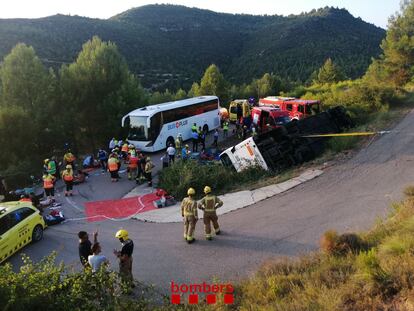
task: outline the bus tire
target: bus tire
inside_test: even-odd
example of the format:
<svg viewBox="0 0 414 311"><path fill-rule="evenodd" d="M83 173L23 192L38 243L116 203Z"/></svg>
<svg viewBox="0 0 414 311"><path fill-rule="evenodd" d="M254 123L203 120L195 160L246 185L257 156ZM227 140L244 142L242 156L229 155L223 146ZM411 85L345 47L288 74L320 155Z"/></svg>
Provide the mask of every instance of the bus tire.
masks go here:
<svg viewBox="0 0 414 311"><path fill-rule="evenodd" d="M170 145L170 144L174 146L174 144L175 142L173 137L171 136L167 138L166 143L166 147L167 149Z"/></svg>
<svg viewBox="0 0 414 311"><path fill-rule="evenodd" d="M206 123L203 127L203 131L204 133L208 133L209 132L209 128L207 124Z"/></svg>

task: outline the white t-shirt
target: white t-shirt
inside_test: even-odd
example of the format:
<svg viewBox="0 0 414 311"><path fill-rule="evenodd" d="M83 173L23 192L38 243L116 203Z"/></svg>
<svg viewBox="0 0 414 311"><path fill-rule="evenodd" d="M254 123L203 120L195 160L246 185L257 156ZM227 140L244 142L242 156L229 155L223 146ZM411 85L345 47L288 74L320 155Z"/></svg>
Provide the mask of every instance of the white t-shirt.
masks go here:
<svg viewBox="0 0 414 311"><path fill-rule="evenodd" d="M167 151L168 155L175 155L176 151L174 147L171 146L167 148Z"/></svg>
<svg viewBox="0 0 414 311"><path fill-rule="evenodd" d="M107 261L106 257L102 255L92 255L88 256L88 261L91 267L93 272L94 272L98 271L100 267L103 263Z"/></svg>

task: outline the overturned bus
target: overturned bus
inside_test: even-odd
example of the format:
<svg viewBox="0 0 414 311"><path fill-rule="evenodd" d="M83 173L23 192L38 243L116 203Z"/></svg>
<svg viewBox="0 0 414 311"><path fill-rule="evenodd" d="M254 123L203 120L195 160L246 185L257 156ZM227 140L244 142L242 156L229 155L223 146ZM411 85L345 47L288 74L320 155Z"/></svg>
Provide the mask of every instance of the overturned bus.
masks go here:
<svg viewBox="0 0 414 311"><path fill-rule="evenodd" d="M251 137L234 146L227 149L219 155L224 166L231 167L238 172L252 166L259 166L266 170L277 172L292 166L312 159L323 152L326 137L304 137L308 135L339 133L346 129L352 127L353 123L346 111L341 105L323 112L298 121L289 122L285 125L259 135L256 137Z"/></svg>

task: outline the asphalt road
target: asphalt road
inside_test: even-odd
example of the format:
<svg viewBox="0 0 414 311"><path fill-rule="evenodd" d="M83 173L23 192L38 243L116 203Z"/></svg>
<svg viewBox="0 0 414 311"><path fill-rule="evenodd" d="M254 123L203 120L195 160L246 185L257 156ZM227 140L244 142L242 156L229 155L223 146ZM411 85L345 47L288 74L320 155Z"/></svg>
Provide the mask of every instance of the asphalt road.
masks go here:
<svg viewBox="0 0 414 311"><path fill-rule="evenodd" d="M153 284L168 293L171 280L180 283L198 283L211 280L216 277L223 282L237 280L254 272L264 261L281 256L293 256L317 249L320 235L328 229L335 229L341 232L365 229L370 228L377 218L385 216L389 209L390 203L401 198L403 188L413 182L414 178L414 128L414 111L407 115L392 133L380 137L359 152L351 159L326 169L322 176L299 186L287 192L244 209L221 216L219 220L224 234L211 241L204 241L202 223L197 224L196 233L197 242L188 246L182 239L182 224L162 224L144 223L132 220L119 222L111 221L96 223L88 223L84 221L71 221L48 229L43 240L37 244L26 247L23 251L36 260L54 250L58 250L58 259L79 268L76 233L80 230L92 231L98 229L104 255L109 258L116 270L116 262L111 250L119 247L119 243L114 237L114 233L120 228L127 229L135 243L134 260L134 276L142 281ZM73 207L66 203L63 210L70 218L83 217L82 205L84 201L120 197L135 185L124 178L118 184L111 184L108 175L92 175L87 183L76 188L79 195L73 196ZM14 255L10 261L19 266L19 256Z"/></svg>

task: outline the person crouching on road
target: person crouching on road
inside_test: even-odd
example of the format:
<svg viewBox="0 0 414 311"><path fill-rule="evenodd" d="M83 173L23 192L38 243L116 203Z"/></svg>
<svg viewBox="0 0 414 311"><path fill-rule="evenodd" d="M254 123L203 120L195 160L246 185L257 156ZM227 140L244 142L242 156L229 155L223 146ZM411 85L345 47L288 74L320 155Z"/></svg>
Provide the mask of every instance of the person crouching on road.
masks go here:
<svg viewBox="0 0 414 311"><path fill-rule="evenodd" d="M147 157L146 159L145 168L145 172L148 183L148 186L152 187L152 169L155 167L150 158L151 157Z"/></svg>
<svg viewBox="0 0 414 311"><path fill-rule="evenodd" d="M54 201L54 187L55 177L50 174L46 172L45 172L42 178L43 180L43 184L46 197L50 200Z"/></svg>
<svg viewBox="0 0 414 311"><path fill-rule="evenodd" d="M218 222L218 217L216 213L216 209L222 206L223 202L216 196L211 194L211 189L209 186L205 186L204 191L206 197L202 198L198 205L198 208L204 211L203 219L205 231L205 238L208 240L212 240L211 227L211 221L213 224L216 236L220 234L220 228Z"/></svg>
<svg viewBox="0 0 414 311"><path fill-rule="evenodd" d="M134 242L128 237L128 231L121 229L116 233L115 237L120 241L122 245L122 249L119 251L114 249L114 254L119 260L119 272L122 280L133 287L133 283L132 264L133 260L132 256L134 247Z"/></svg>
<svg viewBox="0 0 414 311"><path fill-rule="evenodd" d="M70 195L71 197L73 194L73 186L74 174L71 165L66 165L66 169L62 172L62 178L65 183L66 186L65 195L66 196Z"/></svg>
<svg viewBox="0 0 414 311"><path fill-rule="evenodd" d="M118 172L119 170L119 161L116 155L115 154L111 154L108 160L108 169L110 173L112 182L117 182L119 178Z"/></svg>
<svg viewBox="0 0 414 311"><path fill-rule="evenodd" d="M181 204L181 213L183 218L184 224L184 238L189 244L195 241L193 236L195 229L196 223L198 219L197 203L194 198L195 194L195 190L193 188L189 188L187 192L188 197L184 198Z"/></svg>

